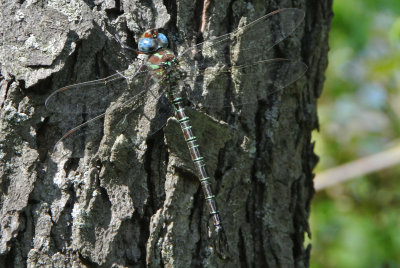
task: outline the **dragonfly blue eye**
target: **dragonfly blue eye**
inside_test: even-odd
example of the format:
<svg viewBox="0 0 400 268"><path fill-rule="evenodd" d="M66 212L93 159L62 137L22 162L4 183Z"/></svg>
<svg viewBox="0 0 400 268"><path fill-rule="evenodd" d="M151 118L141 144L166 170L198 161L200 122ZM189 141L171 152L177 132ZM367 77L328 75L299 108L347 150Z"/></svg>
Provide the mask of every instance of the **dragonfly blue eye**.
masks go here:
<svg viewBox="0 0 400 268"><path fill-rule="evenodd" d="M167 37L163 34L162 33L158 33L157 40L158 38L158 46L161 48L166 48L168 45L168 41Z"/></svg>
<svg viewBox="0 0 400 268"><path fill-rule="evenodd" d="M140 38L138 47L140 52L147 53L155 52L156 51L160 49L165 48L168 46L168 41L167 37L163 34L158 32L157 36L151 37L144 37Z"/></svg>
<svg viewBox="0 0 400 268"><path fill-rule="evenodd" d="M151 52L155 50L156 45L155 41L151 38L141 38L139 41L138 47L140 52L142 52L146 53Z"/></svg>

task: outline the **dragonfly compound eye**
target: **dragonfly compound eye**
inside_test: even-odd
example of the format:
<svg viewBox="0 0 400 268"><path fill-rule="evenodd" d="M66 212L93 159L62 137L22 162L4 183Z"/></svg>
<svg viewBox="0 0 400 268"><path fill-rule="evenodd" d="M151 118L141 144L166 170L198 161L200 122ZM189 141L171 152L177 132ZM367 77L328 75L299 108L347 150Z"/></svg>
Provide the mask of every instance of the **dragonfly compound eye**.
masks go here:
<svg viewBox="0 0 400 268"><path fill-rule="evenodd" d="M153 38L142 38L139 40L139 44L138 47L140 52L147 53L155 51L157 45Z"/></svg>
<svg viewBox="0 0 400 268"><path fill-rule="evenodd" d="M166 48L168 45L168 41L167 37L163 34L162 33L158 33L157 40L158 40L158 44L159 48Z"/></svg>

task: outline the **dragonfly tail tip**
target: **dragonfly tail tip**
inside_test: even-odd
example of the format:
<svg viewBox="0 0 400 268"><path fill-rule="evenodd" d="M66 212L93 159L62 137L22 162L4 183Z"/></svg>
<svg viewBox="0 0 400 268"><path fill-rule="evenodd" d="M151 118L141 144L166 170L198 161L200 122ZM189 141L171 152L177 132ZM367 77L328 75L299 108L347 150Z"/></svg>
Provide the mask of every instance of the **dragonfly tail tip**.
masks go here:
<svg viewBox="0 0 400 268"><path fill-rule="evenodd" d="M231 257L229 250L229 247L226 235L224 230L222 227L218 226L216 230L217 237L216 238L216 242L215 246L216 252L220 258L224 260L228 260L232 258Z"/></svg>

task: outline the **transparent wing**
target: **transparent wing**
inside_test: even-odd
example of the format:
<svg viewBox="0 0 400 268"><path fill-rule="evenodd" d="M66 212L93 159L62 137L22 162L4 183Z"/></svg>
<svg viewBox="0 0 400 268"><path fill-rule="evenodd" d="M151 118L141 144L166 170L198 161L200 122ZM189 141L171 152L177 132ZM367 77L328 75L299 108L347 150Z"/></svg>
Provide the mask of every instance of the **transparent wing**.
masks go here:
<svg viewBox="0 0 400 268"><path fill-rule="evenodd" d="M110 113L113 113L115 117L120 117L116 121L123 123L129 128L135 127L137 132L142 132L151 135L155 133L165 125L169 117L173 116L173 110L171 105L165 95L164 89L154 80L150 80L143 85L143 89L139 94L132 98L126 98L118 103L121 103L110 108Z"/></svg>
<svg viewBox="0 0 400 268"><path fill-rule="evenodd" d="M139 79L144 79L146 72L140 70L135 72L130 69L123 72L114 74L105 78L71 85L61 88L55 91L46 99L45 104L48 110L64 114L86 114L88 119L105 111L112 101L116 101L121 95L129 93L133 96L140 92L141 88L132 88L128 92L128 80Z"/></svg>
<svg viewBox="0 0 400 268"><path fill-rule="evenodd" d="M243 63L239 57L243 56L247 62L258 61L272 57L268 54L268 50L291 34L303 20L305 15L303 10L292 8L287 8L274 11L251 22L246 25L242 26L230 33L218 37L212 38L187 49L178 57L183 64L193 65L194 63L200 70L215 65L216 62L227 61L234 62L238 65Z"/></svg>
<svg viewBox="0 0 400 268"><path fill-rule="evenodd" d="M187 94L190 101L197 105L207 107L221 107L254 103L258 100L265 99L271 94L278 92L303 76L308 67L302 62L285 59L268 59L244 65L232 66L227 65L219 67L203 69L195 69L197 80L192 82L188 80Z"/></svg>
<svg viewBox="0 0 400 268"><path fill-rule="evenodd" d="M97 140L98 143L105 127L103 119L106 115L110 117L109 123L114 125L108 127L109 131L113 131L126 132L128 136L134 131L138 132L140 131L149 135L153 134L164 126L168 118L173 114L172 109L169 104L158 84L151 80L149 73L144 77L145 71L133 79L125 79L122 74L115 75L102 79L65 87L50 95L45 105L60 113L71 105L75 105L73 111L76 114L60 114L61 122L59 126L62 130L63 135L55 144L53 151L57 153L70 152L70 156L82 157L87 143ZM99 95L98 92L104 93L103 97L107 92L118 92L121 94L107 95L108 101L103 101L99 102L92 99L87 100L75 99L80 89L84 89L88 91L93 90ZM86 92L81 96L86 97L92 97ZM97 104L104 107L90 107ZM70 101L70 103L63 103L66 101ZM107 109L107 113L103 112ZM73 102L76 100L77 104Z"/></svg>

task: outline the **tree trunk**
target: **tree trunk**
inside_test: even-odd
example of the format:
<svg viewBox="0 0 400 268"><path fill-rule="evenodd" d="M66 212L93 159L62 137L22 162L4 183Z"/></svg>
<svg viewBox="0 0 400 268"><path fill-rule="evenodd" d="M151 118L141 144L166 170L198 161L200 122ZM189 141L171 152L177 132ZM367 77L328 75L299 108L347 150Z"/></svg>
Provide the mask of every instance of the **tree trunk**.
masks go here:
<svg viewBox="0 0 400 268"><path fill-rule="evenodd" d="M292 1L277 1L232 1L198 2L180 0L176 1L109 1L27 2L3 1L1 22L0 157L1 224L0 267L9 267L189 267L308 267L310 247L304 248L304 235L310 232L307 222L313 193L312 170L317 161L311 141L311 131L317 128L316 101L321 92L327 63L328 33L332 14L330 1ZM212 224L195 170L177 122L171 119L162 130L150 135L148 125L141 126L136 116L144 111L121 106L117 109L108 109L99 134L90 127L81 131L84 135L67 138L73 141L70 148L64 142L62 152L51 150L59 138L78 121L83 122L87 117L65 111L59 114L49 112L44 105L45 99L52 91L63 86L107 76L127 68L131 61L137 62L135 54L123 49L112 36L117 33L123 42L135 48L142 32L149 28L163 28L170 38L170 47L179 52L203 38L223 34L236 28L242 17L254 19L282 7L296 7L306 11L305 19L291 37L281 43L271 52L275 57L299 59L308 65L309 69L304 77L267 101L244 106L236 117L220 107L191 112L192 123L213 182L213 188L226 234L230 257L224 260L216 253ZM237 126L234 132L225 122ZM93 100L100 97L94 93ZM203 35L198 34L203 27Z"/></svg>

